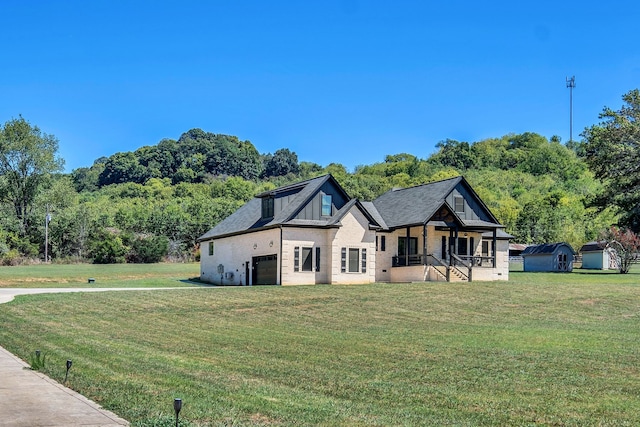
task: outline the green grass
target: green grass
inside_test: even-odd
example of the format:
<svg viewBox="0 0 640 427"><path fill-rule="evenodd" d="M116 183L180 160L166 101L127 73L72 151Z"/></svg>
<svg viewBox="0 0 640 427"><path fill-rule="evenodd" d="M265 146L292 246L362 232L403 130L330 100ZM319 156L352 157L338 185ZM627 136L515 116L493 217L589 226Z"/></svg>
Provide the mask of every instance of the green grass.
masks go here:
<svg viewBox="0 0 640 427"><path fill-rule="evenodd" d="M183 398L182 420L191 425L232 426L253 425L389 426L396 425L517 426L540 425L585 426L635 426L640 424L640 275L637 270L629 275L513 273L511 282L481 283L382 284L351 286L205 288L176 290L28 296L0 306L0 345L25 359L37 348L47 353L46 374L62 381L67 358L73 360L68 385L138 426L171 425L173 397Z"/></svg>
<svg viewBox="0 0 640 427"><path fill-rule="evenodd" d="M24 266L0 267L0 287L20 287L29 288L60 287L164 287L190 286L186 281L189 278L199 277L199 263L159 263L157 264L112 264L108 265L92 264L72 264L68 265L42 264ZM88 284L88 278L94 278L96 283Z"/></svg>

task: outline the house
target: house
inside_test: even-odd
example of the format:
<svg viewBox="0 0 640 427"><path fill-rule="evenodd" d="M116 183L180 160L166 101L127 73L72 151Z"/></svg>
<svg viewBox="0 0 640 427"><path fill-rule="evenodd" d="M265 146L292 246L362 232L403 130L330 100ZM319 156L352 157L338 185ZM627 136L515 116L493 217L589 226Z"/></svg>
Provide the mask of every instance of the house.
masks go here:
<svg viewBox="0 0 640 427"><path fill-rule="evenodd" d="M260 194L199 238L201 245L201 280L221 285L293 284L338 284L384 282L476 280L508 280L508 242L510 237L463 177L455 178L405 189L391 190L372 202L362 202L351 198L330 174L315 178Z"/></svg>
<svg viewBox="0 0 640 427"><path fill-rule="evenodd" d="M601 270L612 269L617 269L618 263L617 254L614 248L602 246L599 242L592 241L587 243L581 247L580 252L582 256L582 268L587 269L597 269Z"/></svg>
<svg viewBox="0 0 640 427"><path fill-rule="evenodd" d="M524 271L539 272L569 272L573 270L573 260L575 253L572 247L568 243L560 242L561 243L544 244L528 246L521 254L523 258L524 267Z"/></svg>
<svg viewBox="0 0 640 427"><path fill-rule="evenodd" d="M526 249L528 245L525 244L511 243L509 245L509 257L521 257L522 252Z"/></svg>

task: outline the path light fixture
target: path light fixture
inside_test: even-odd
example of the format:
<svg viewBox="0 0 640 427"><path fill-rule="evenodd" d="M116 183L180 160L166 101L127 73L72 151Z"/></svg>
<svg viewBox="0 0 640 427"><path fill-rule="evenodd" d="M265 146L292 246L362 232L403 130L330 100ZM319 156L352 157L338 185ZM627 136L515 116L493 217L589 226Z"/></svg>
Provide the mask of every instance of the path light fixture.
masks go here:
<svg viewBox="0 0 640 427"><path fill-rule="evenodd" d="M174 403L173 405L176 417L176 424L175 422L176 427L178 427L178 421L179 413L182 407L182 399L176 398L174 399Z"/></svg>
<svg viewBox="0 0 640 427"><path fill-rule="evenodd" d="M64 382L66 383L67 381L69 371L72 365L72 360L67 360L66 363L66 373Z"/></svg>

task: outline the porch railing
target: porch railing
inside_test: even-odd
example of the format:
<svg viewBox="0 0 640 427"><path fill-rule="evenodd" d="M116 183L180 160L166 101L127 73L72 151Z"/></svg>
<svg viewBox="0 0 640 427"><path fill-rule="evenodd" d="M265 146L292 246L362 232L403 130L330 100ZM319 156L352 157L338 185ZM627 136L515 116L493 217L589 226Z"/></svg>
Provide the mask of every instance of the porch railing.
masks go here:
<svg viewBox="0 0 640 427"><path fill-rule="evenodd" d="M457 255L457 257L461 259L473 267L478 267L495 268L494 260L495 261L493 256L467 256Z"/></svg>
<svg viewBox="0 0 640 427"><path fill-rule="evenodd" d="M392 266L395 267L410 266L421 265L426 264L425 260L429 255L425 256L416 254L417 255L399 256L392 256Z"/></svg>
<svg viewBox="0 0 640 427"><path fill-rule="evenodd" d="M397 267L421 265L437 265L441 263L434 255L423 255L415 254L417 255L399 256L392 256L392 266ZM495 268L494 257L490 256L466 256L454 255L454 260L456 259L466 267L474 267Z"/></svg>
<svg viewBox="0 0 640 427"><path fill-rule="evenodd" d="M462 277L468 281L472 281L473 257L468 257L467 256L468 260L464 260L459 256L455 254L451 254L451 266L457 270ZM466 274L461 268L461 267L467 270Z"/></svg>

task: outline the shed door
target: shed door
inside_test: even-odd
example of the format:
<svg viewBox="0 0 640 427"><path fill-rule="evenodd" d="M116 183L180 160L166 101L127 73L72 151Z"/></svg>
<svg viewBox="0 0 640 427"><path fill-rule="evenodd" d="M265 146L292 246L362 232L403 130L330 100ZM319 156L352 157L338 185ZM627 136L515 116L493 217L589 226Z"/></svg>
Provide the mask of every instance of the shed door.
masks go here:
<svg viewBox="0 0 640 427"><path fill-rule="evenodd" d="M559 253L558 256L558 270L561 271L568 271L568 258L566 253Z"/></svg>
<svg viewBox="0 0 640 427"><path fill-rule="evenodd" d="M272 255L253 257L252 263L253 267L252 282L253 285L277 285L277 255Z"/></svg>

